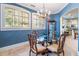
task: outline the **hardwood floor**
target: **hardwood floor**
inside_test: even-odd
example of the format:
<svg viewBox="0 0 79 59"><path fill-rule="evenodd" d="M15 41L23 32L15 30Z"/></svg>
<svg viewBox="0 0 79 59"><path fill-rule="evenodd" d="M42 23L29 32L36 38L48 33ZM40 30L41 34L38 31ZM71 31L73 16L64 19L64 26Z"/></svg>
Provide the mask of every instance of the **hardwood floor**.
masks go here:
<svg viewBox="0 0 79 59"><path fill-rule="evenodd" d="M66 39L64 50L65 50L65 56L76 56L77 54L78 44L78 40L72 40L71 37L72 36L68 36ZM28 56L29 54L29 46L24 52L16 54L19 56ZM51 53L49 56L56 56L56 55ZM31 55L36 56L34 54ZM62 55L61 54L61 56L62 56Z"/></svg>
<svg viewBox="0 0 79 59"><path fill-rule="evenodd" d="M6 50L6 51L0 52L0 56L29 56L29 44L25 44L23 46L18 47L11 50L11 49L10 50ZM65 46L64 46L64 50L65 50L65 56L77 56L77 51L78 51L78 40L73 40L71 39L71 36L69 36L66 38ZM50 53L49 56L56 56L56 54ZM35 56L35 54L32 53L32 56ZM39 56L42 56L42 55L39 55ZM53 48L52 46L51 48ZM46 55L43 55L46 56ZM5 49L4 50L5 50ZM62 56L62 55L61 56Z"/></svg>

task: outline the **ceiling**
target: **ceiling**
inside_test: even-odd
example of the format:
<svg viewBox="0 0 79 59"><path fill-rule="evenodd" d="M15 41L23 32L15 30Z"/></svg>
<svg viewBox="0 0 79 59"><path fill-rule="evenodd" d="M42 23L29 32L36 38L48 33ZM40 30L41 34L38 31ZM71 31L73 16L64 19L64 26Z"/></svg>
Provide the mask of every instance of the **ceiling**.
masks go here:
<svg viewBox="0 0 79 59"><path fill-rule="evenodd" d="M74 9L64 15L67 16L71 16L69 17L73 16L77 16L78 14L78 8L77 8L75 9Z"/></svg>
<svg viewBox="0 0 79 59"><path fill-rule="evenodd" d="M37 11L45 9L45 10L50 11L51 14L56 14L60 12L68 3L28 3L24 5L29 6L29 8L31 8Z"/></svg>

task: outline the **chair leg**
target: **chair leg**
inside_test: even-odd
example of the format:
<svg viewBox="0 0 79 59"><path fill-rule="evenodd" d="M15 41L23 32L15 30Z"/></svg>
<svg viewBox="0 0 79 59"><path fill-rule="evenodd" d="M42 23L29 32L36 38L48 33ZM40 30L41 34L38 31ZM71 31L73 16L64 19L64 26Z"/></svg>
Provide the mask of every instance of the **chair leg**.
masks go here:
<svg viewBox="0 0 79 59"><path fill-rule="evenodd" d="M29 56L31 56L31 49L29 52Z"/></svg>
<svg viewBox="0 0 79 59"><path fill-rule="evenodd" d="M63 57L64 55L64 49L63 51Z"/></svg>
<svg viewBox="0 0 79 59"><path fill-rule="evenodd" d="M60 56L59 53L56 55Z"/></svg>
<svg viewBox="0 0 79 59"><path fill-rule="evenodd" d="M39 53L36 53L36 57L38 54Z"/></svg>
<svg viewBox="0 0 79 59"><path fill-rule="evenodd" d="M57 54L59 56L60 56L58 51Z"/></svg>
<svg viewBox="0 0 79 59"><path fill-rule="evenodd" d="M47 56L49 56L49 53L46 53Z"/></svg>

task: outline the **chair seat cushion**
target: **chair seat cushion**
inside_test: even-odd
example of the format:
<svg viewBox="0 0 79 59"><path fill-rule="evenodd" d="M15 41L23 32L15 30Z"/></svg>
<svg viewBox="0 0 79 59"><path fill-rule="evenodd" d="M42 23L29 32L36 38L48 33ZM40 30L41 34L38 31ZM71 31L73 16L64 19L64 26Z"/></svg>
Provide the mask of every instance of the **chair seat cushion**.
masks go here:
<svg viewBox="0 0 79 59"><path fill-rule="evenodd" d="M36 51L36 50L31 50L35 53L45 53L44 52L48 49L40 44L37 44L37 48L37 52Z"/></svg>
<svg viewBox="0 0 79 59"><path fill-rule="evenodd" d="M58 45L57 44L53 44L47 47L50 51L53 51L51 52L55 51L57 52Z"/></svg>
<svg viewBox="0 0 79 59"><path fill-rule="evenodd" d="M37 48L38 52L45 52L46 51L46 47L43 46L39 44L37 44Z"/></svg>

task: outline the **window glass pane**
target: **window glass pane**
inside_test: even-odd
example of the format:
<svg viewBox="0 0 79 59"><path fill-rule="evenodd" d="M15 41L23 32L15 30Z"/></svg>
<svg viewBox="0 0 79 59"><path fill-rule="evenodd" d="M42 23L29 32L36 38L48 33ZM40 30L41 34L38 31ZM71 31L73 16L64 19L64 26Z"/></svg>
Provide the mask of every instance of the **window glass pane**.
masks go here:
<svg viewBox="0 0 79 59"><path fill-rule="evenodd" d="M12 8L10 8L6 7L5 10L5 27L12 27L13 25L13 16L12 18L13 12L14 12Z"/></svg>
<svg viewBox="0 0 79 59"><path fill-rule="evenodd" d="M22 21L23 17L19 17L18 24L21 28L22 26Z"/></svg>
<svg viewBox="0 0 79 59"><path fill-rule="evenodd" d="M45 22L43 21L41 21L41 26L44 30L45 28Z"/></svg>
<svg viewBox="0 0 79 59"><path fill-rule="evenodd" d="M23 16L23 12L21 11L19 11L19 16L23 17L21 16Z"/></svg>
<svg viewBox="0 0 79 59"><path fill-rule="evenodd" d="M14 10L15 15L19 15L19 11L18 10Z"/></svg>
<svg viewBox="0 0 79 59"><path fill-rule="evenodd" d="M13 17L11 15L7 15L7 17L5 17L5 27L12 27L13 25Z"/></svg>
<svg viewBox="0 0 79 59"><path fill-rule="evenodd" d="M14 12L12 8L7 8L6 6L5 11L5 15L13 15L13 11Z"/></svg>
<svg viewBox="0 0 79 59"><path fill-rule="evenodd" d="M39 21L40 22L38 18L37 20L37 29L41 28L40 27Z"/></svg>
<svg viewBox="0 0 79 59"><path fill-rule="evenodd" d="M23 20L24 22L28 24L29 23L28 18L24 17Z"/></svg>
<svg viewBox="0 0 79 59"><path fill-rule="evenodd" d="M32 14L32 29L37 29L37 15L36 14Z"/></svg>
<svg viewBox="0 0 79 59"><path fill-rule="evenodd" d="M36 29L37 25L36 20L32 20L32 29Z"/></svg>
<svg viewBox="0 0 79 59"><path fill-rule="evenodd" d="M32 29L45 29L45 18L43 16L35 14L34 12L32 15Z"/></svg>
<svg viewBox="0 0 79 59"><path fill-rule="evenodd" d="M45 29L45 18L41 16L39 18L40 22L39 20L40 27L41 29Z"/></svg>
<svg viewBox="0 0 79 59"><path fill-rule="evenodd" d="M28 17L28 13L24 12L23 13L23 17Z"/></svg>
<svg viewBox="0 0 79 59"><path fill-rule="evenodd" d="M28 18L23 18L22 25L23 23L23 27L27 27L28 29L29 23Z"/></svg>
<svg viewBox="0 0 79 59"><path fill-rule="evenodd" d="M8 28L12 27L16 28L15 27L17 28L19 27L23 28L27 28L27 29L31 28L30 23L31 23L29 19L29 13L24 12L26 11L16 9L14 8L5 7L5 27L10 27Z"/></svg>
<svg viewBox="0 0 79 59"><path fill-rule="evenodd" d="M18 19L19 17L18 16L14 16L14 27L18 27Z"/></svg>

